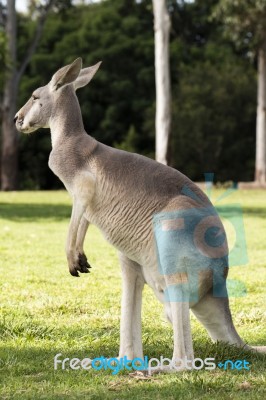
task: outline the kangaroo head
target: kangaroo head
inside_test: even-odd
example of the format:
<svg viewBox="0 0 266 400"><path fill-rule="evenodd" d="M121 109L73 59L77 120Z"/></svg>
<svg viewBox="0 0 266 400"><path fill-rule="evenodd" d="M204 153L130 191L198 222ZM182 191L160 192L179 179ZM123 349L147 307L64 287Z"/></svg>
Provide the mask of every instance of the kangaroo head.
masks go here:
<svg viewBox="0 0 266 400"><path fill-rule="evenodd" d="M24 133L30 133L40 128L49 128L51 119L56 113L56 111L65 99L66 90L75 90L88 84L98 69L101 63L100 62L93 66L82 69L82 61L80 57L72 63L58 70L53 76L50 82L46 85L35 90L30 98L27 102L16 114L14 120L17 130Z"/></svg>

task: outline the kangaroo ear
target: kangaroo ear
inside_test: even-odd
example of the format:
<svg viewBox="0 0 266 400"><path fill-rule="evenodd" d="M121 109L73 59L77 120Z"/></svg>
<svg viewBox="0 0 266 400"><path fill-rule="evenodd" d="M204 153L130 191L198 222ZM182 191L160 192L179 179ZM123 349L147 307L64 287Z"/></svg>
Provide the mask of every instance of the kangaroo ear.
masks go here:
<svg viewBox="0 0 266 400"><path fill-rule="evenodd" d="M101 64L101 61L99 62L93 66L86 68L82 69L79 74L79 75L76 80L75 79L74 86L75 90L79 89L78 88L86 86L91 80L99 68Z"/></svg>
<svg viewBox="0 0 266 400"><path fill-rule="evenodd" d="M53 76L51 81L51 85L53 89L53 90L57 90L61 87L67 84L73 83L77 78L78 77L82 67L82 60L81 58L77 58L73 63L66 66L58 70Z"/></svg>

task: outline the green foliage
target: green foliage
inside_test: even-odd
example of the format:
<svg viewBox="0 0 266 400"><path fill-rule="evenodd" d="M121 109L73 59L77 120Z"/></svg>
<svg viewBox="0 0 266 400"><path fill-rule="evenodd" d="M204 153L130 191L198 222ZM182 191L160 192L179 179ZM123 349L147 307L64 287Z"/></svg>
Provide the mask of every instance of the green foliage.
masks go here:
<svg viewBox="0 0 266 400"><path fill-rule="evenodd" d="M151 380L132 379L126 372L113 377L109 371L54 370L53 359L59 352L65 357L93 358L99 356L114 357L118 355L120 314L121 282L117 253L102 237L99 231L93 226L89 228L85 244L85 249L92 267L91 273L77 279L70 276L64 252L64 241L71 211L71 201L67 193L62 191L50 192L26 192L0 193L0 256L0 399L24 400L131 399L179 400L265 399L265 356L221 344L213 344L201 324L192 315L192 329L195 357L213 357L218 361L244 359L251 363L251 371L226 371L220 370L183 372L153 376ZM244 281L249 293L244 297L230 299L234 322L241 337L250 344L256 345L265 344L265 322L263 318L266 269L266 218L265 195L263 191L238 191L222 202L242 203L250 262L248 266L232 267L229 278ZM143 309L142 318L144 353L150 357L171 357L173 346L172 328L163 315L163 308L149 288L145 287L143 297ZM214 199L219 197L222 192L213 191Z"/></svg>
<svg viewBox="0 0 266 400"><path fill-rule="evenodd" d="M174 166L181 169L185 161L187 174L192 177L197 176L198 171L210 171L215 173L215 179L222 181L230 180L237 181L240 177L244 180L252 179L252 170L249 163L254 156L255 136L251 134L255 125L255 110L252 106L256 101L256 81L253 71L249 69L245 71L241 62L237 62L230 49L221 47L218 53L212 54L218 49L212 44L208 44L204 49L205 57L193 65L182 65L179 72L180 82L176 94L176 100L173 105L173 130L171 152ZM223 63L220 59L227 59L227 64Z"/></svg>
<svg viewBox="0 0 266 400"><path fill-rule="evenodd" d="M224 39L222 26L218 25L210 18L212 10L217 4L217 0L199 0L194 3L185 5L179 10L173 10L173 20L175 24L177 38L172 38L171 47L173 91L172 117L171 158L171 165L185 172L193 179L203 180L203 172L214 172L218 181L234 180L252 180L254 168L256 101L256 75L253 66L249 61L245 53L239 55L229 41ZM176 18L180 13L180 20Z"/></svg>
<svg viewBox="0 0 266 400"><path fill-rule="evenodd" d="M138 137L137 133L133 125L131 125L127 134L124 140L120 143L115 143L115 147L120 149L123 150L131 152L136 152L137 147L137 143Z"/></svg>
<svg viewBox="0 0 266 400"><path fill-rule="evenodd" d="M233 39L233 41L239 45L258 47L265 44L266 26L266 4L265 0L220 0L213 12L213 17L223 21L226 27L227 35Z"/></svg>
<svg viewBox="0 0 266 400"><path fill-rule="evenodd" d="M204 171L215 171L217 180L253 180L255 145L256 71L248 56L249 46L242 47L240 52L223 34L223 26L210 18L219 0L199 0L188 2L169 0L168 4L172 22L170 47L172 94L172 113L171 164L194 179L202 180ZM34 89L47 83L56 69L82 55L85 67L103 60L101 68L89 86L78 91L86 131L97 139L109 145L116 145L121 148L154 157L155 105L154 52L153 14L150 0L141 1L127 0L108 0L83 6L68 7L62 11L53 12L47 20L40 44L21 82L19 105L23 105ZM49 131L20 138L20 151L21 188L53 188L62 186L48 169L47 164L50 148ZM19 59L22 59L34 31L35 21L20 15L18 42Z"/></svg>

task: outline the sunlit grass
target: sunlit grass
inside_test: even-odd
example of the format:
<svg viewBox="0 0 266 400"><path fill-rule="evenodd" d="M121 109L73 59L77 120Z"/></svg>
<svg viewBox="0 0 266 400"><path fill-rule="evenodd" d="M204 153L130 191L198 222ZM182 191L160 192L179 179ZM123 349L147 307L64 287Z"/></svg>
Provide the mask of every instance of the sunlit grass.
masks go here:
<svg viewBox="0 0 266 400"><path fill-rule="evenodd" d="M58 352L67 357L91 358L103 355L109 357L118 356L119 338L121 283L116 251L106 243L97 229L90 226L86 240L85 249L92 267L91 273L77 279L69 275L64 252L64 244L72 205L67 193L63 192L38 192L0 193L0 383L0 399L7 399L163 399L243 399L262 399L265 386L265 357L227 346L212 344L202 326L192 316L193 336L196 357L214 357L218 360L244 358L252 364L250 371L222 371L218 369L211 372L205 371L156 376L150 381L141 381L130 378L125 372L113 377L110 371L54 371L53 358ZM249 261L248 265L230 268L230 278L243 281L248 292L246 297L231 298L232 312L237 329L243 339L251 344L266 344L265 321L262 316L265 311L266 221L266 193L262 191L238 191L219 204L240 203L243 207ZM145 288L143 310L143 335L144 351L149 357L172 356L172 329L164 319L162 306L157 301L149 288ZM214 201L221 192L214 191Z"/></svg>

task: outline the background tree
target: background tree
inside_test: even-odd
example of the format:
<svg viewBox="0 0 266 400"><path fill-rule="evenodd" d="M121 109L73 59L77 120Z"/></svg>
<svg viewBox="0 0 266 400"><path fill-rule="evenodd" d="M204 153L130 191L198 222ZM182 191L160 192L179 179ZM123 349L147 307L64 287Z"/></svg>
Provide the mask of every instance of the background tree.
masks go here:
<svg viewBox="0 0 266 400"><path fill-rule="evenodd" d="M16 75L16 36L17 22L15 6L15 0L9 0L7 4L5 19L6 49L7 54L5 56L6 66L3 95L1 115L2 119L2 141L1 145L2 149L1 170L1 186L3 190L7 190L16 189L17 181L17 133L14 127L13 119L15 114L16 108L15 95L17 90ZM4 17L2 17L2 21L4 24Z"/></svg>
<svg viewBox="0 0 266 400"><path fill-rule="evenodd" d="M50 0L40 5L35 4L35 11L38 15L36 27L31 44L28 44L28 50L25 51L25 55L19 67L17 65L17 18L15 6L16 0L9 0L7 3L6 15L2 14L2 21L4 21L6 41L6 60L4 78L4 84L2 104L2 127L1 131L2 135L1 150L1 190L14 190L18 188L18 134L15 128L13 120L17 107L17 103L18 89L21 78L36 48L41 35L46 18L49 11L56 1Z"/></svg>
<svg viewBox="0 0 266 400"><path fill-rule="evenodd" d="M253 179L255 147L256 91L256 81L255 68L247 56L249 48L242 48L240 52L223 34L223 26L210 18L217 0L198 0L192 3L180 3L172 2L171 13L172 28L171 39L171 45L172 107L172 137L170 145L172 154L171 163L174 167L183 171L193 179L203 180L203 172L210 171L214 172L216 181L244 181Z"/></svg>
<svg viewBox="0 0 266 400"><path fill-rule="evenodd" d="M164 164L167 164L168 145L171 125L171 95L170 80L169 57L169 50L170 20L169 14L167 8L166 0L153 0L154 25L155 43L155 71L156 93L156 160Z"/></svg>
<svg viewBox="0 0 266 400"><path fill-rule="evenodd" d="M255 181L262 184L266 184L266 4L265 0L220 0L214 11L214 16L223 21L225 25L227 35L231 37L239 47L243 46L248 47L257 54L258 62L258 79L257 102L256 146L256 156Z"/></svg>

